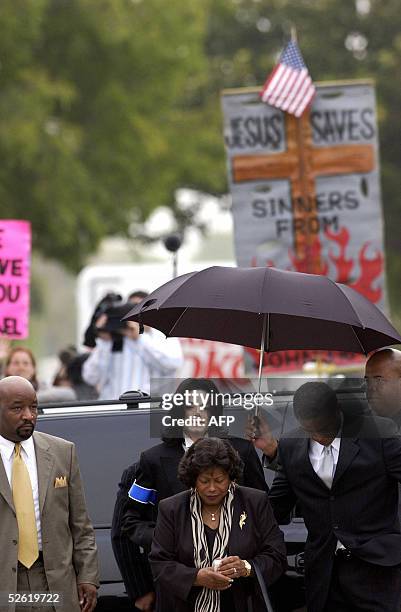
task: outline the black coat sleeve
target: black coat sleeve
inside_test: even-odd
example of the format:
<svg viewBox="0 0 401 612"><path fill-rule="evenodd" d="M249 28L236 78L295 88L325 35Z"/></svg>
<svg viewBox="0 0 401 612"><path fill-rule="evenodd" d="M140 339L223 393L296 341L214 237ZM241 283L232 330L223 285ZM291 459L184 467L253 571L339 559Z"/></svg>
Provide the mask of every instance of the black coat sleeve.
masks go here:
<svg viewBox="0 0 401 612"><path fill-rule="evenodd" d="M397 428L392 424L384 434L383 436L382 443L383 455L388 475L401 483L401 437L399 436Z"/></svg>
<svg viewBox="0 0 401 612"><path fill-rule="evenodd" d="M133 604L137 598L154 590L152 576L148 560L146 555L142 554L138 546L134 544L126 537L122 533L122 520L127 507L128 499L128 492L135 479L137 471L137 463L124 470L122 475L117 495L112 522L111 535L113 552L120 570L126 590Z"/></svg>
<svg viewBox="0 0 401 612"><path fill-rule="evenodd" d="M252 443L246 441L247 446L246 451L242 457L244 463L243 482L244 486L250 487L268 492L269 489L265 479L264 472L261 461Z"/></svg>
<svg viewBox="0 0 401 612"><path fill-rule="evenodd" d="M148 552L151 546L155 525L156 511L154 506L149 503L141 503L128 497L128 490L127 493L127 503L125 512L122 519L122 533L131 540L131 542L143 548ZM152 476L152 471L145 455L142 452L138 465L136 476L136 482L142 486L151 489L155 488Z"/></svg>
<svg viewBox="0 0 401 612"><path fill-rule="evenodd" d="M279 450L278 452L276 474L269 492L269 499L273 509L276 520L280 524L288 523L288 517L296 504L297 498L288 479L285 468L282 461L282 453L279 445Z"/></svg>
<svg viewBox="0 0 401 612"><path fill-rule="evenodd" d="M174 597L181 599L186 601L198 573L198 568L188 566L176 561L176 532L178 521L174 514L174 510L171 506L166 508L166 502L171 501L167 499L160 502L158 516L151 551L149 558L155 583L159 586L161 591L172 593Z"/></svg>
<svg viewBox="0 0 401 612"><path fill-rule="evenodd" d="M258 511L258 530L261 536L260 545L260 552L253 558L248 560L251 564L256 562L264 578L267 587L274 583L285 571L287 567L286 549L283 534L279 528L267 495L265 495L259 504Z"/></svg>

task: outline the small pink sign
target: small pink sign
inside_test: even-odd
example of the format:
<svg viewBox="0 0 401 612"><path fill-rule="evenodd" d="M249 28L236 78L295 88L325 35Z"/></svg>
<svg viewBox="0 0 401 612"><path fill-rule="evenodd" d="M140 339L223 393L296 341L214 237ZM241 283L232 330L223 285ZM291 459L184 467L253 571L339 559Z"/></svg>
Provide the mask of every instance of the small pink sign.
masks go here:
<svg viewBox="0 0 401 612"><path fill-rule="evenodd" d="M28 221L10 220L0 220L0 337L6 337L10 339L23 339L29 336L29 310L30 288L31 242L31 226Z"/></svg>

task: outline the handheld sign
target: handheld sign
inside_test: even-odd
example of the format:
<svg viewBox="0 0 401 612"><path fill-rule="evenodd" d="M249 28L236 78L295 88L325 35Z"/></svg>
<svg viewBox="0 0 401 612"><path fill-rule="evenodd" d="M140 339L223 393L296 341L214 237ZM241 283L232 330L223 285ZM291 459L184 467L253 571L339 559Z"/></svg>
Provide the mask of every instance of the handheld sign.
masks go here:
<svg viewBox="0 0 401 612"><path fill-rule="evenodd" d="M31 241L31 227L29 222L16 220L0 220L0 337L5 337L11 339L25 339L29 334L29 312Z"/></svg>
<svg viewBox="0 0 401 612"><path fill-rule="evenodd" d="M386 312L387 306L378 144L374 84L369 81L351 81L343 83L318 84L312 107L299 119L260 101L258 89L225 90L222 96L225 140L234 224L236 259L239 266L273 266L283 269L326 275L336 281L351 286ZM292 369L313 358L311 351L304 355L295 351L267 356L272 370ZM338 355L340 362L349 362L349 356ZM334 361L331 354L327 361Z"/></svg>
<svg viewBox="0 0 401 612"><path fill-rule="evenodd" d="M230 188L232 194L237 264L244 267L272 265L279 268L326 275L336 281L350 285L382 309L386 310L383 231L379 176L378 143L374 88L371 82L319 84L311 110L298 119L259 101L258 90L234 90L223 93L223 108Z"/></svg>

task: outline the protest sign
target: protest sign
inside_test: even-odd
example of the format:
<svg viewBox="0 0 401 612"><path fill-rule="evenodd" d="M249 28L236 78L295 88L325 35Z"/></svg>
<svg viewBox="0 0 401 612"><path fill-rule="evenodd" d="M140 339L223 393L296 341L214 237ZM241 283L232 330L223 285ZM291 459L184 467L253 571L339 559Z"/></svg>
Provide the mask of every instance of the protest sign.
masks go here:
<svg viewBox="0 0 401 612"><path fill-rule="evenodd" d="M31 228L29 222L16 220L0 220L0 337L5 337L11 339L25 339L29 334L30 265L31 247Z"/></svg>
<svg viewBox="0 0 401 612"><path fill-rule="evenodd" d="M223 92L224 131L234 223L236 259L239 266L274 266L283 269L322 274L354 288L385 311L387 302L384 263L383 228L379 174L378 143L374 88L371 82L317 84L317 92L311 108L298 119L260 101L258 89L246 89Z"/></svg>
<svg viewBox="0 0 401 612"><path fill-rule="evenodd" d="M185 378L240 378L244 375L243 362L243 352L240 346L231 344L192 338L180 338L181 345L183 350L184 360L184 364L180 372L180 377Z"/></svg>

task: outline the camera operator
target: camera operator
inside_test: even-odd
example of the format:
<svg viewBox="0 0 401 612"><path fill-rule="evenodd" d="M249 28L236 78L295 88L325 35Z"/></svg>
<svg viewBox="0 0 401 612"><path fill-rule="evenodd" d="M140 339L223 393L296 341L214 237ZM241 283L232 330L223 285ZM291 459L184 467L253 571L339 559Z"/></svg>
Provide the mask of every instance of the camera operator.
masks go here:
<svg viewBox="0 0 401 612"><path fill-rule="evenodd" d="M143 334L139 334L139 326L136 322L120 320L132 309L133 300L125 303L115 302L98 309L93 318L94 322L92 329L96 338L95 346L83 366L82 375L85 382L96 387L99 393L99 399L116 399L124 392L130 390L138 390L150 392L150 378L174 377L178 368L182 365L182 353L180 344L177 338L166 339L162 333L152 328L146 328ZM142 299L138 296L138 302Z"/></svg>

